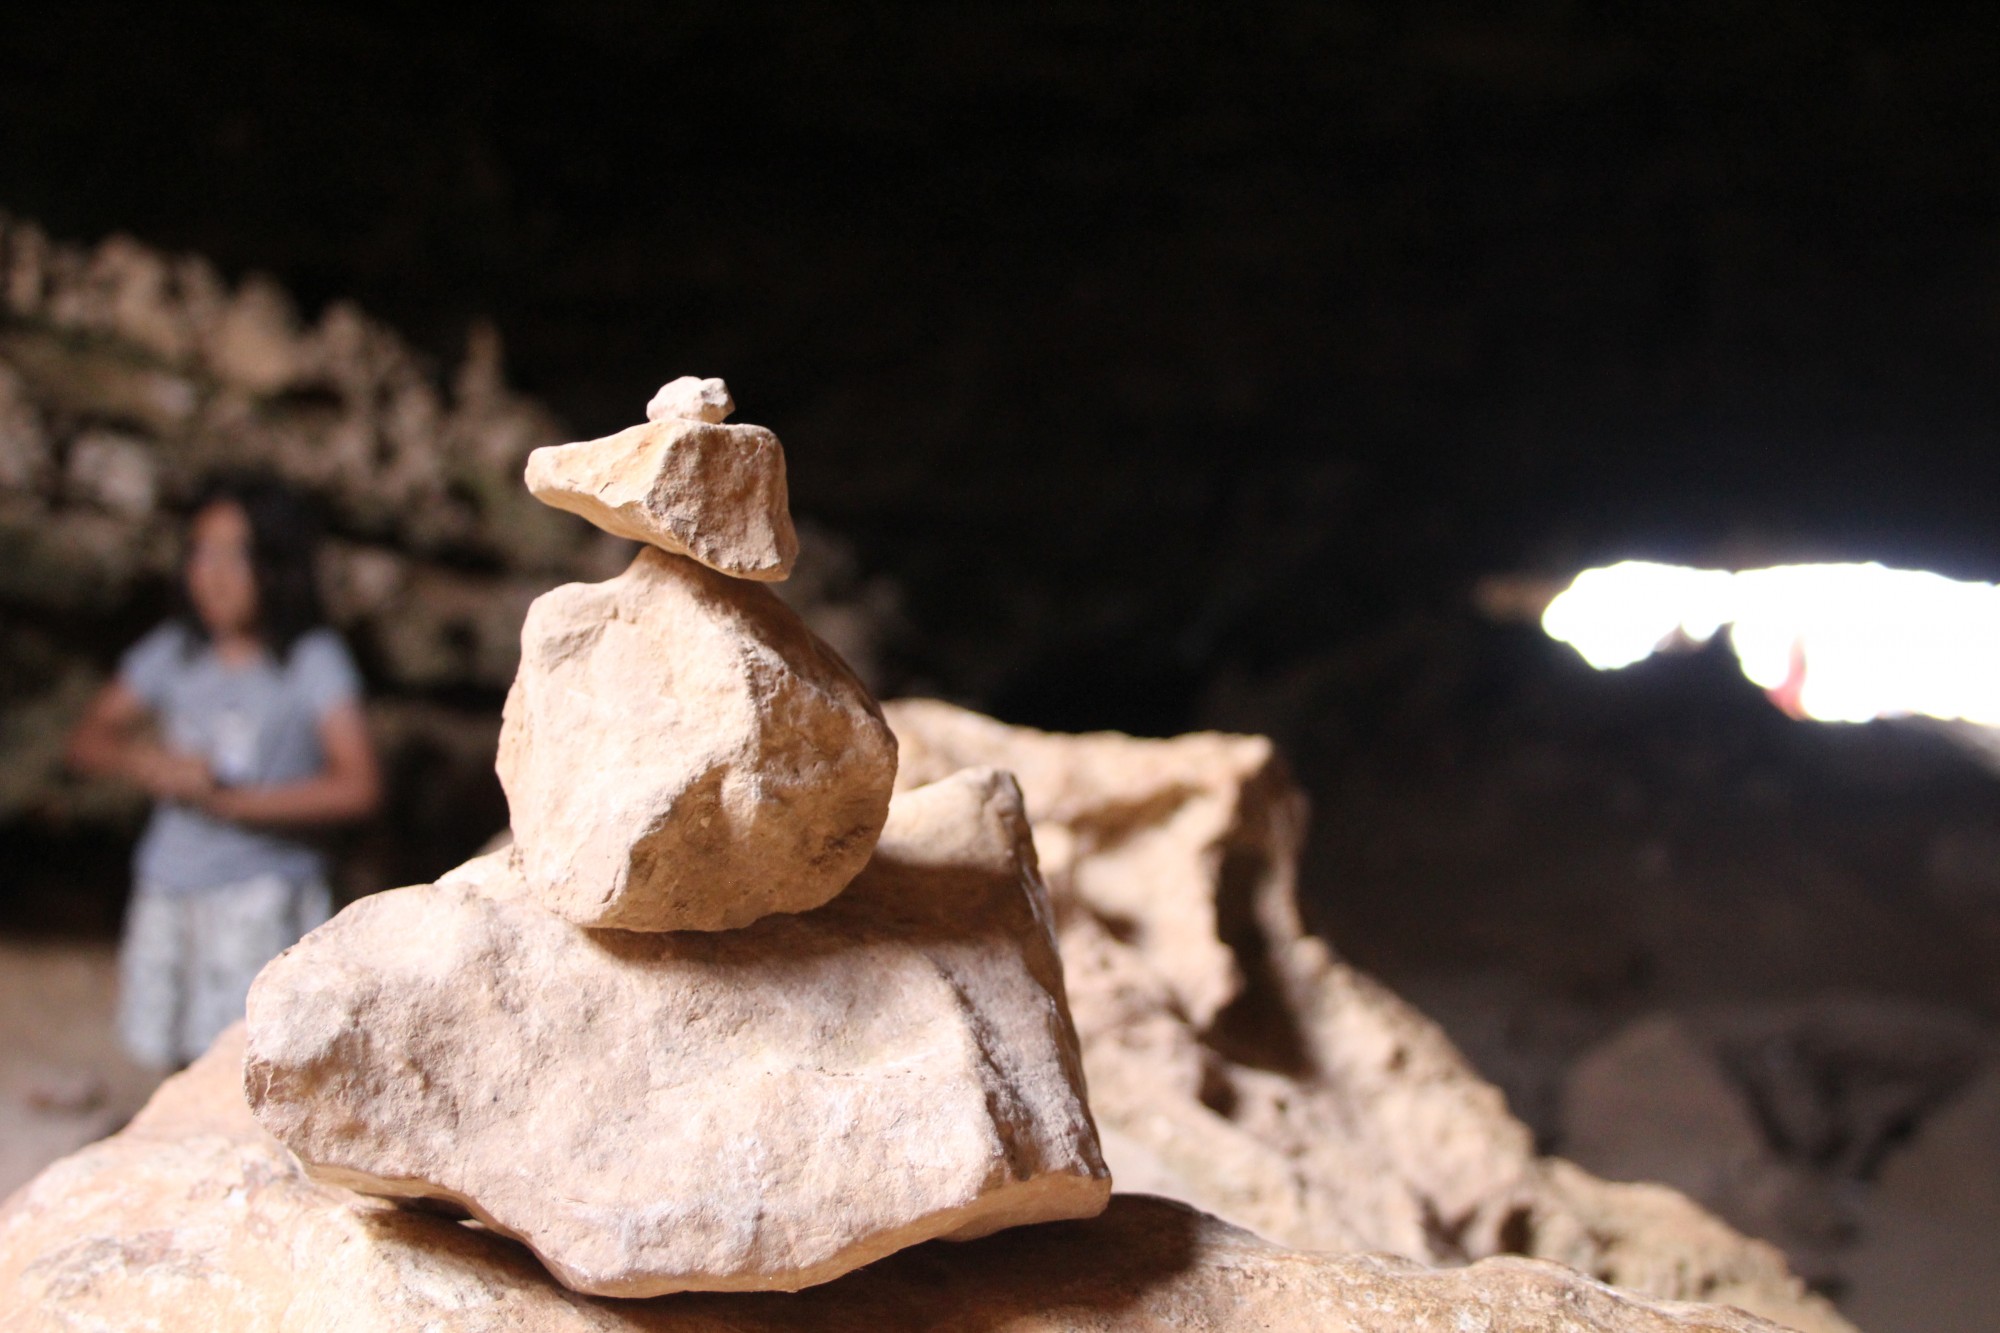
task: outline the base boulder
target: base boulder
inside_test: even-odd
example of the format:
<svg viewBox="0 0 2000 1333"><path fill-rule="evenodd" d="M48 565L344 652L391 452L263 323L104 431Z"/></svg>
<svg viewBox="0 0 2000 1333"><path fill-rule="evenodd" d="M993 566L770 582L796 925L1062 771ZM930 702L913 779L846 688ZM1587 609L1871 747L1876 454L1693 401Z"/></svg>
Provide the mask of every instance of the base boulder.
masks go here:
<svg viewBox="0 0 2000 1333"><path fill-rule="evenodd" d="M813 914L771 917L738 931L643 934L582 930L530 901L504 850L442 881L361 900L265 969L250 996L245 1086L256 1115L321 1180L370 1194L429 1200L526 1242L568 1287L602 1295L645 1296L684 1290L801 1289L933 1236L972 1237L1020 1223L1095 1215L1111 1190L1083 1095L1081 1067L1025 816L1011 776L981 769L899 796L874 862L845 894Z"/></svg>

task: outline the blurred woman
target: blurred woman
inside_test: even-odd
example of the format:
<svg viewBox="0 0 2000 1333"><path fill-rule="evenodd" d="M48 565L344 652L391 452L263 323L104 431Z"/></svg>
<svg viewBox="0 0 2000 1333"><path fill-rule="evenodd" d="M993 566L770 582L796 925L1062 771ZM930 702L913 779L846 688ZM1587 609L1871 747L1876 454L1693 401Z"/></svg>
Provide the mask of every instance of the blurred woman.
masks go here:
<svg viewBox="0 0 2000 1333"><path fill-rule="evenodd" d="M189 522L183 578L185 610L148 633L124 655L115 679L96 695L69 739L68 759L78 771L128 780L154 796L155 808L135 854L134 887L121 944L119 1021L122 1039L136 1060L171 1070L189 1063L242 1014L249 983L265 962L329 916L324 856L300 836L311 829L362 819L377 808L381 783L362 713L358 674L340 637L322 623L315 582L313 526L299 497L274 480L217 479L203 489Z"/></svg>

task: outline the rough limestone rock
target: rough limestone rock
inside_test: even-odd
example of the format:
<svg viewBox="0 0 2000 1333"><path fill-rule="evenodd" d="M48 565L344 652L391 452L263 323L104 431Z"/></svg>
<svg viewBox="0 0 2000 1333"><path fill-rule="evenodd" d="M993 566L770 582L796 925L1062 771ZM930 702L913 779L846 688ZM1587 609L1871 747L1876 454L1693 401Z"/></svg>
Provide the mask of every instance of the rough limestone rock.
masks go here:
<svg viewBox="0 0 2000 1333"><path fill-rule="evenodd" d="M734 578L779 582L789 576L799 548L789 512L784 455L777 437L763 426L722 424L734 404L721 380L684 377L662 388L649 405L647 422L598 440L539 448L529 455L526 472L527 489L548 505L582 516L605 531L688 557Z"/></svg>
<svg viewBox="0 0 2000 1333"><path fill-rule="evenodd" d="M734 411L734 401L724 381L718 378L682 376L661 387L647 405L646 415L649 422L678 418L714 423L724 422Z"/></svg>
<svg viewBox="0 0 2000 1333"><path fill-rule="evenodd" d="M727 578L682 557L648 547L620 577L598 584L566 584L534 601L522 630L522 663L505 708L498 764L526 877L546 907L581 925L638 930L732 930L774 912L808 911L838 894L864 866L887 811L896 763L896 744L872 698L846 665L765 587Z"/></svg>
<svg viewBox="0 0 2000 1333"><path fill-rule="evenodd" d="M1122 1195L1098 1218L1010 1230L969 1245L924 1244L806 1293L679 1294L654 1300L600 1300L565 1290L516 1245L491 1233L316 1182L248 1115L239 1093L240 1029L164 1088L126 1131L55 1165L0 1207L0 1331L19 1333L96 1328L174 1333L372 1333L391 1328L463 1333L900 1333L947 1328L1007 1329L1012 1333L1231 1333L1246 1329L1299 1333L1774 1333L1774 1325L1723 1307L1658 1302L1611 1289L1552 1264L1493 1259L1462 1270L1430 1271L1393 1258L1289 1252L1172 1202Z"/></svg>
<svg viewBox="0 0 2000 1333"><path fill-rule="evenodd" d="M1017 786L1008 775L979 769L900 797L871 867L837 901L809 915L772 917L737 932L642 934L583 931L529 902L502 851L439 883L363 899L267 967L250 995L245 1087L259 1119L323 1180L374 1194L442 1200L527 1243L567 1286L600 1295L643 1296L686 1290L798 1290L932 1237L972 1238L1014 1224L1097 1214L1111 1190L1088 1111L1050 923Z"/></svg>
<svg viewBox="0 0 2000 1333"><path fill-rule="evenodd" d="M1529 1132L1432 1023L1302 930L1294 896L1305 803L1263 737L1206 735L1145 741L1114 734L1065 736L1012 727L939 702L899 701L884 706L901 744L898 784L919 784L969 764L996 764L1018 774L1056 910L1060 949L1102 1143L1120 1187L1172 1195L1284 1244L1314 1250L1382 1250L1424 1263L1458 1263L1510 1252L1555 1260L1653 1297L1726 1301L1816 1333L1850 1327L1790 1273L1776 1248L1744 1237L1668 1188L1602 1182L1566 1162L1536 1157Z"/></svg>

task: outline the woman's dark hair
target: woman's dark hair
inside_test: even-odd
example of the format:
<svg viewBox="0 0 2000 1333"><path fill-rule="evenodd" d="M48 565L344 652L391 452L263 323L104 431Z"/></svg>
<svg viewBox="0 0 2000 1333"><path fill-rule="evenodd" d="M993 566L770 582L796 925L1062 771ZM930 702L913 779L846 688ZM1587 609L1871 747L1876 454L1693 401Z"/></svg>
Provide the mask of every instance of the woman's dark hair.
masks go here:
<svg viewBox="0 0 2000 1333"><path fill-rule="evenodd" d="M235 504L247 518L251 536L250 556L258 601L257 634L281 663L301 636L325 623L317 583L316 558L319 541L318 516L302 494L277 478L261 473L227 472L208 475L197 488L186 512L190 518L218 502ZM182 617L197 637L205 640L208 631L190 604L184 577L179 584Z"/></svg>

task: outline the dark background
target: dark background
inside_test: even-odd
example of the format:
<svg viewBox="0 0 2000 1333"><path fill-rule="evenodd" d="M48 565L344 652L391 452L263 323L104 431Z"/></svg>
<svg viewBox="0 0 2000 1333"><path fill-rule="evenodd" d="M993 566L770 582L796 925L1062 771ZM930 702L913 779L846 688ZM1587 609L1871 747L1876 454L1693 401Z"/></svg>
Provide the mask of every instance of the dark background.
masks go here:
<svg viewBox="0 0 2000 1333"><path fill-rule="evenodd" d="M1474 580L1640 555L1731 563L1835 556L2000 578L2000 258L1994 20L1988 7L1852 4L1035 6L573 3L460 15L299 3L254 8L13 5L0 22L0 204L71 240L121 232L280 279L308 308L353 297L449 367L476 318L498 323L514 380L586 435L629 424L657 383L683 372L726 375L743 410L787 441L794 502L904 589L889 685L948 694L1017 722L1162 734L1211 724L1276 734L1318 802L1308 907L1340 947L1448 1014L1505 1012L1515 990L1589 1014L1588 1031L1650 1002L1857 987L1995 1013L2000 922L2000 787L1929 732L1797 726L1768 709L1719 651L1598 678L1531 628L1487 625L1469 607Z"/></svg>
<svg viewBox="0 0 2000 1333"><path fill-rule="evenodd" d="M281 279L309 306L350 296L449 362L476 316L498 321L515 379L584 433L618 427L672 373L720 373L789 444L798 506L860 542L870 564L904 580L928 636L1034 621L1032 652L915 651L913 669L1027 720L1169 731L1188 725L1215 670L1314 649L1413 605L1450 603L1476 573L1643 553L1694 557L1733 539L1996 575L2000 329L1994 19L1985 8L1817 4L1253 6L617 4L585 1L478 18L340 6L13 6L0 31L0 200L59 236L90 240L115 229Z"/></svg>

